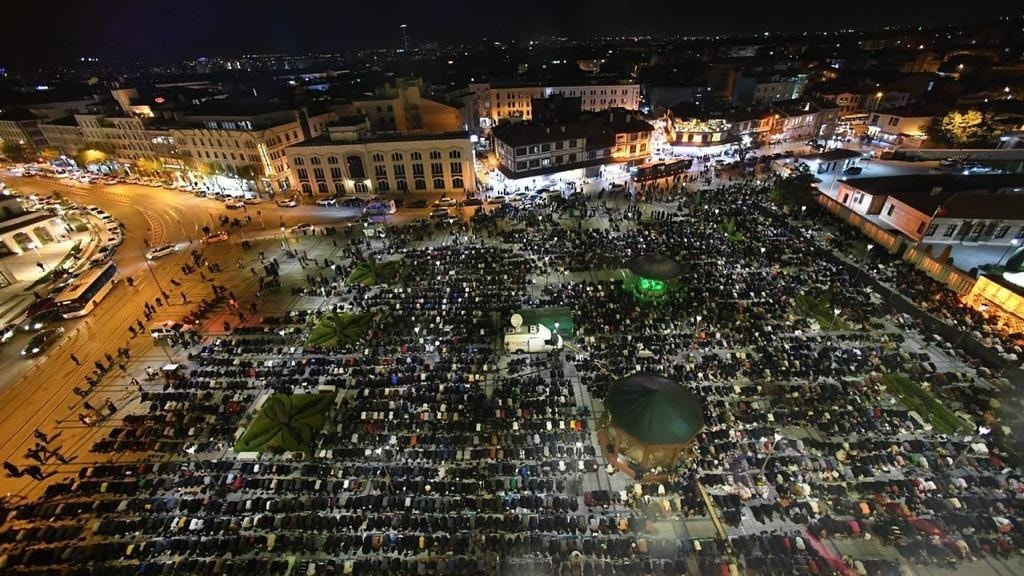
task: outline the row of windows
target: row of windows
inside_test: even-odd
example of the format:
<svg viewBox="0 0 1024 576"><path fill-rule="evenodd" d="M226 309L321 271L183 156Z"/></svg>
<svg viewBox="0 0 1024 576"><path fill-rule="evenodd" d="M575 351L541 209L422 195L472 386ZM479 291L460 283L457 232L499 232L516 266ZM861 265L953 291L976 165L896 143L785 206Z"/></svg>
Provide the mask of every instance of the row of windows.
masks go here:
<svg viewBox="0 0 1024 576"><path fill-rule="evenodd" d="M443 162L435 162L430 164L430 174L434 177L444 176ZM455 176L460 176L463 172L463 164L459 162L451 162L449 165L450 173ZM388 174L387 165L374 165L374 173L376 177L386 178ZM342 171L340 166L332 165L328 171L333 179L342 179ZM424 170L423 163L411 164L411 171L414 176L424 176ZM406 165L392 165L392 172L397 177L404 177L406 173ZM309 170L303 167L296 169L296 174L299 180L308 180ZM314 179L323 179L325 173L323 168L316 164L313 168ZM359 173L354 173L352 178L362 178L366 175Z"/></svg>
<svg viewBox="0 0 1024 576"><path fill-rule="evenodd" d="M966 237L968 236L977 239L987 227L992 225L984 222L972 223L968 222L959 227L962 236ZM1012 226L1003 225L992 231L992 238L997 239L1004 239L1009 233ZM942 236L946 238L952 238L959 228L957 224L946 225L943 231ZM937 231L938 225L932 224L924 232L924 236L933 236ZM1014 237L1015 239L1024 239L1024 227L1020 227ZM924 223L920 223L916 232L921 233L924 228ZM892 212L892 204L887 212L889 216Z"/></svg>
<svg viewBox="0 0 1024 576"><path fill-rule="evenodd" d="M315 183L318 194L329 194L332 188L335 194L342 195L346 194L344 183L340 181L334 181L332 187L328 182L320 180ZM391 184L389 180L381 179L376 182L376 192L391 192ZM445 180L441 178L435 178L430 181L433 190L447 190ZM427 179L414 179L413 184L413 189L419 191L428 190ZM369 187L363 180L353 183L356 193L370 193ZM409 184L407 180L401 179L395 182L395 190L403 192L409 191ZM452 189L459 190L464 189L464 179L456 177L452 179ZM304 180L300 185L303 192L310 195L313 190L313 183Z"/></svg>
<svg viewBox="0 0 1024 576"><path fill-rule="evenodd" d="M404 161L404 154L400 152L395 152L390 155L391 161L396 162L400 162ZM461 151L457 149L453 149L448 152L449 159L461 159ZM443 156L441 151L434 150L429 153L430 160L440 160ZM371 156L373 161L379 163L385 161L385 155L382 153L375 153ZM301 157L294 157L292 160L292 165L301 166L305 164L305 159ZM422 160L423 156L421 152L411 152L410 159L414 161ZM326 159L327 164L339 164L339 157L335 156L328 156ZM310 165L319 165L322 161L320 157L314 156L309 159Z"/></svg>

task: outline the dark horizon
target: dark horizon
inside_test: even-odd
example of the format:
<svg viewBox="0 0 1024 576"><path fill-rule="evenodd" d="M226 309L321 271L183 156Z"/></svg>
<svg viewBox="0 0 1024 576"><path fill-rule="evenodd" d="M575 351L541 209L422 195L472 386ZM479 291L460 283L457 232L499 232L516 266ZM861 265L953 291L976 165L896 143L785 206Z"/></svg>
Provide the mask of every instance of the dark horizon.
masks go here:
<svg viewBox="0 0 1024 576"><path fill-rule="evenodd" d="M569 1L556 3L523 0L508 14L465 0L442 0L432 2L428 13L419 1L399 0L388 5L347 1L299 0L286 5L268 3L263 11L242 0L185 0L162 4L140 3L127 0L103 0L90 4L59 1L54 4L66 6L40 17L37 7L19 3L7 8L11 23L22 22L27 25L9 26L9 33L0 38L0 65L12 66L62 63L90 57L119 62L168 63L201 56L236 56L249 53L333 53L372 48L398 48L401 44L400 24L406 23L413 46L428 42L448 44L484 38L521 40L539 36L568 37L632 35L682 36L744 35L765 32L784 34L851 29L879 29L889 26L932 26L1019 16L1022 12L1019 3L1006 0L981 0L970 3L941 5L916 0L896 3L871 0L860 3L856 12L838 11L834 4L804 8L792 5L766 7L763 3L743 0L696 9L663 0L630 3L626 9L611 0Z"/></svg>

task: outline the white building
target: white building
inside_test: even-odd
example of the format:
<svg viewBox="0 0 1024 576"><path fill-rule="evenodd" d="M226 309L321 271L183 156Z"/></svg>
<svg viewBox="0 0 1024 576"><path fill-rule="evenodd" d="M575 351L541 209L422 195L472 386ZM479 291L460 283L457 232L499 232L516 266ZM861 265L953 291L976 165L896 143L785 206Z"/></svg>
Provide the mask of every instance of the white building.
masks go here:
<svg viewBox="0 0 1024 576"><path fill-rule="evenodd" d="M544 85L538 84L473 83L469 87L469 93L464 97L467 128L473 131L488 131L502 121L513 120L529 121L533 119L532 102L534 98L545 98L559 95L572 98L580 98L582 109L588 111L602 111L610 108L639 109L641 102L641 91L639 83L629 82L604 82L606 83Z"/></svg>
<svg viewBox="0 0 1024 576"><path fill-rule="evenodd" d="M318 138L285 147L293 187L305 194L336 195L372 194L398 192L437 192L462 194L476 189L472 144L467 132L409 135L371 135L363 122L328 126L326 134Z"/></svg>
<svg viewBox="0 0 1024 576"><path fill-rule="evenodd" d="M233 112L229 108L222 111L211 110L183 118L180 125L171 129L170 134L178 153L190 167L204 173L218 173L235 174L254 181L265 191L285 191L291 187L285 153L286 148L322 134L334 114L327 112L309 116L303 110L285 109L267 109Z"/></svg>
<svg viewBox="0 0 1024 576"><path fill-rule="evenodd" d="M931 113L921 110L907 107L890 110L871 112L867 122L868 134L875 143L912 148L918 148L927 138L927 127L934 117Z"/></svg>

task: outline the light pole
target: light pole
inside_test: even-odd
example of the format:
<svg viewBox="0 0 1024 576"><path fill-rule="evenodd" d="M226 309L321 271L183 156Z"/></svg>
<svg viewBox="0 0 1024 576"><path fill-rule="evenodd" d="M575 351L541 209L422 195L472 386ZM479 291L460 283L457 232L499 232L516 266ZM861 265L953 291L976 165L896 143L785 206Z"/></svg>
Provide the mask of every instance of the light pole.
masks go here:
<svg viewBox="0 0 1024 576"><path fill-rule="evenodd" d="M842 311L839 307L835 307L833 310L834 314L833 318L830 324L829 330L831 331L833 328L839 313Z"/></svg>
<svg viewBox="0 0 1024 576"><path fill-rule="evenodd" d="M150 260L146 255L142 247L140 247L140 251L143 255L143 259L146 265L149 272L154 280L160 291L162 297L166 300L168 296L161 284L151 265Z"/></svg>
<svg viewBox="0 0 1024 576"><path fill-rule="evenodd" d="M775 451L776 446L783 437L783 435L777 432L773 436L773 442L769 446L767 454L765 460L762 465L759 472L763 475L766 469L768 463L773 455Z"/></svg>
<svg viewBox="0 0 1024 576"><path fill-rule="evenodd" d="M999 267L1002 263L1003 259L1009 254L1012 249L1020 245L1021 240L1017 238L1012 238L1010 244L1001 256L997 262L996 267Z"/></svg>

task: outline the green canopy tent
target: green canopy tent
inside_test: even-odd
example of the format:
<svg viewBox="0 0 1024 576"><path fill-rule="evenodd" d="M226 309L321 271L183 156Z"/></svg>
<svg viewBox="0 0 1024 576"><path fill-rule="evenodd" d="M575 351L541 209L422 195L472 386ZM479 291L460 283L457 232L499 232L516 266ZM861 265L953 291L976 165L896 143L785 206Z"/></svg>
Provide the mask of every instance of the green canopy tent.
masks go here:
<svg viewBox="0 0 1024 576"><path fill-rule="evenodd" d="M661 465L674 465L680 456L689 449L694 439L704 426L702 402L693 394L683 388L676 382L660 376L646 373L638 373L618 380L610 387L604 402L610 417L609 436L613 441L616 453L624 455L643 467Z"/></svg>
<svg viewBox="0 0 1024 576"><path fill-rule="evenodd" d="M677 285L682 269L678 262L663 254L653 253L637 257L627 263L626 287L638 298L652 300L659 299L669 295Z"/></svg>

